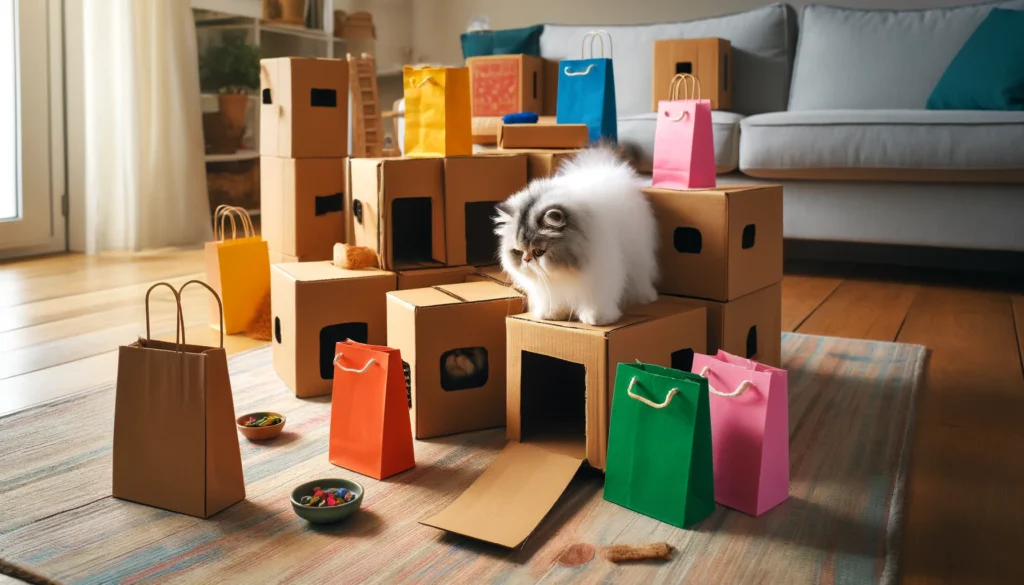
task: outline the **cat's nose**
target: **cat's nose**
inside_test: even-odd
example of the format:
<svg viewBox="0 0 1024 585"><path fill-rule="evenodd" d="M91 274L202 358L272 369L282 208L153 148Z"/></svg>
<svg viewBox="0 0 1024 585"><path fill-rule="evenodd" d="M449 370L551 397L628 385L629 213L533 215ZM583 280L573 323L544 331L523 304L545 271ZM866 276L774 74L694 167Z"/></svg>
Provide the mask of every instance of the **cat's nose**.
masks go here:
<svg viewBox="0 0 1024 585"><path fill-rule="evenodd" d="M532 258L528 255L524 255L523 257L523 261L526 263L527 263L531 262Z"/></svg>

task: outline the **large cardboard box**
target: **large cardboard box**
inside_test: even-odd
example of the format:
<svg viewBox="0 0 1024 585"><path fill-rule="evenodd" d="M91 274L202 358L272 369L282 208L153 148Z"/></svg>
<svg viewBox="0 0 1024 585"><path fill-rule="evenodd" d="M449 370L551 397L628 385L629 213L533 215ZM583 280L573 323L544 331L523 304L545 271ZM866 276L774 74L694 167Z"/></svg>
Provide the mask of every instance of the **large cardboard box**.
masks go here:
<svg viewBox="0 0 1024 585"><path fill-rule="evenodd" d="M707 190L678 191L661 189L646 189L645 193L652 205L659 227L659 258L661 277L658 287L660 293L723 301L735 299L780 281L782 277L783 243L783 202L782 187L777 185L733 185Z"/></svg>
<svg viewBox="0 0 1024 585"><path fill-rule="evenodd" d="M264 156L260 160L261 180L261 224L262 234L270 249L282 255L300 257L306 260L332 260L334 243L345 242L345 202L347 158L317 158L301 159Z"/></svg>
<svg viewBox="0 0 1024 585"><path fill-rule="evenodd" d="M399 271L397 276L398 280L398 290L418 289L465 282L468 277L475 269L471 266L456 266L454 267L430 268Z"/></svg>
<svg viewBox="0 0 1024 585"><path fill-rule="evenodd" d="M388 345L399 350L410 371L414 437L420 439L505 425L506 391L506 348L505 317L523 311L523 296L511 289L495 283L474 282L394 292L387 295Z"/></svg>
<svg viewBox="0 0 1024 585"><path fill-rule="evenodd" d="M595 468L604 469L610 408L617 363L639 361L689 370L694 352L705 353L706 313L704 307L685 301L664 297L652 304L627 310L620 322L607 327L592 327L581 323L539 321L525 314L507 318L507 436L511 441L478 480L448 507L422 523L511 548L519 546L551 509L585 459Z"/></svg>
<svg viewBox="0 0 1024 585"><path fill-rule="evenodd" d="M290 158L340 158L348 155L348 108L349 68L346 60L290 57L261 60L260 119L260 155Z"/></svg>
<svg viewBox="0 0 1024 585"><path fill-rule="evenodd" d="M540 114L543 108L544 89L543 61L540 57L518 54L472 57L467 60L470 76L472 116L503 116L510 113L529 112Z"/></svg>
<svg viewBox="0 0 1024 585"><path fill-rule="evenodd" d="M511 154L521 154L526 156L527 162L527 181L553 176L565 162L578 153L580 149L497 149L484 151L477 154L485 156L503 156Z"/></svg>
<svg viewBox="0 0 1024 585"><path fill-rule="evenodd" d="M494 232L493 218L496 214L495 206L526 186L527 182L527 158L521 155L450 157L444 160L444 196L447 263L453 265L479 265L497 262L498 237Z"/></svg>
<svg viewBox="0 0 1024 585"><path fill-rule="evenodd" d="M691 74L700 81L700 98L711 100L712 109L728 110L732 105L733 81L733 53L730 41L718 38L660 40L654 42L653 93L653 111L658 111L658 101L670 99L670 83L676 74Z"/></svg>
<svg viewBox="0 0 1024 585"><path fill-rule="evenodd" d="M350 159L349 170L350 183L349 204L349 243L370 248L377 252L382 268L392 270L443 266L446 262L445 238L444 173L444 158L403 159L395 158Z"/></svg>
<svg viewBox="0 0 1024 585"><path fill-rule="evenodd" d="M498 147L504 149L578 149L587 146L589 139L589 130L585 124L504 124L499 127L497 138Z"/></svg>
<svg viewBox="0 0 1024 585"><path fill-rule="evenodd" d="M781 306L782 288L780 282L728 302L693 299L686 300L706 306L708 323L707 334L707 354L713 354L721 349L729 353L775 367L781 367Z"/></svg>
<svg viewBox="0 0 1024 585"><path fill-rule="evenodd" d="M331 394L333 380L335 347L337 342L350 340L377 345L386 345L386 293L397 289L396 273L374 269L348 270L335 267L331 262L307 262L271 265L271 306L273 318L272 353L274 370L299 398Z"/></svg>

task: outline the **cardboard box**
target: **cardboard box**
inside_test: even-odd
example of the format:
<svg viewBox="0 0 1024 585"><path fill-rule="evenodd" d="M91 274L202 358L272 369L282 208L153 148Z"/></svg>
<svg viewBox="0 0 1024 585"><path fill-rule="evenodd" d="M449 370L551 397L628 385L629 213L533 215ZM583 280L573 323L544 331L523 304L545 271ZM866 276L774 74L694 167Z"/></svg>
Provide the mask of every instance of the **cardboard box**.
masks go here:
<svg viewBox="0 0 1024 585"><path fill-rule="evenodd" d="M288 158L340 158L348 155L348 110L349 68L346 60L290 57L261 60L260 119L260 154Z"/></svg>
<svg viewBox="0 0 1024 585"><path fill-rule="evenodd" d="M493 217L497 214L494 206L527 186L527 158L520 155L452 157L444 159L444 197L447 263L454 265L471 265L490 264L497 261L499 238L494 232Z"/></svg>
<svg viewBox="0 0 1024 585"><path fill-rule="evenodd" d="M648 189L644 191L652 205L659 227L659 261L662 276L658 286L659 293L723 301L735 299L780 281L782 277L783 229L783 194L781 185L733 185L707 190L676 191L661 189Z"/></svg>
<svg viewBox="0 0 1024 585"><path fill-rule="evenodd" d="M277 252L273 250L269 250L269 256L270 264L293 263L315 261L320 261L320 259L314 260L309 258L290 255Z"/></svg>
<svg viewBox="0 0 1024 585"><path fill-rule="evenodd" d="M349 170L350 183L349 204L349 243L370 248L378 253L382 268L392 270L443 266L446 262L444 211L444 158L403 159L393 158L350 159Z"/></svg>
<svg viewBox="0 0 1024 585"><path fill-rule="evenodd" d="M557 116L557 99L560 64L559 60L544 59L543 68L543 94L542 115L549 116Z"/></svg>
<svg viewBox="0 0 1024 585"><path fill-rule="evenodd" d="M306 260L331 260L334 243L345 242L345 202L347 158L320 158L300 159L265 156L260 160L261 182L261 224L262 234L270 249L284 255L300 257Z"/></svg>
<svg viewBox="0 0 1024 585"><path fill-rule="evenodd" d="M543 102L543 61L540 57L519 54L473 57L466 59L470 74L472 116L503 116L510 113L527 112L541 113Z"/></svg>
<svg viewBox="0 0 1024 585"><path fill-rule="evenodd" d="M708 323L707 334L707 354L713 354L721 349L729 353L775 367L781 367L781 306L782 288L780 282L728 302L686 299L706 307Z"/></svg>
<svg viewBox="0 0 1024 585"><path fill-rule="evenodd" d="M399 271L397 276L398 280L398 290L425 288L466 282L467 277L475 270L473 266L458 266L456 267L428 268L413 270Z"/></svg>
<svg viewBox="0 0 1024 585"><path fill-rule="evenodd" d="M498 144L498 133L502 125L502 117L472 117L472 130L473 144L493 146Z"/></svg>
<svg viewBox="0 0 1024 585"><path fill-rule="evenodd" d="M399 350L410 371L414 436L420 439L505 425L506 391L506 348L505 317L523 311L523 296L511 289L491 282L474 282L394 292L387 295L388 345Z"/></svg>
<svg viewBox="0 0 1024 585"><path fill-rule="evenodd" d="M585 459L597 469L604 469L610 406L617 363L636 361L689 369L694 352L705 352L706 310L695 303L664 297L652 304L629 309L618 323L605 327L593 327L575 322L538 321L526 314L507 317L507 436L511 441L479 479L448 507L421 523L511 548L519 546L536 527L558 499Z"/></svg>
<svg viewBox="0 0 1024 585"><path fill-rule="evenodd" d="M500 266L489 266L485 267L478 267L470 274L466 278L466 282L492 282L506 286L513 286L511 278Z"/></svg>
<svg viewBox="0 0 1024 585"><path fill-rule="evenodd" d="M660 40L654 42L653 93L653 111L657 111L659 100L670 100L670 84L676 74L689 73L700 81L700 97L711 101L712 109L728 110L732 105L733 77L733 53L730 41L718 38Z"/></svg>
<svg viewBox="0 0 1024 585"><path fill-rule="evenodd" d="M511 154L524 154L527 159L527 181L549 177L555 174L564 162L576 154L580 149L497 149L484 151L477 154L483 156L501 156Z"/></svg>
<svg viewBox="0 0 1024 585"><path fill-rule="evenodd" d="M336 267L330 262L275 264L271 268L271 300L273 320L272 353L274 370L299 398L331 394L334 371L333 361L336 342L349 340L378 345L386 345L386 293L397 289L396 273L376 269L346 270Z"/></svg>
<svg viewBox="0 0 1024 585"><path fill-rule="evenodd" d="M513 124L500 126L497 141L499 148L506 149L577 149L585 147L589 141L589 131L587 126L583 124Z"/></svg>

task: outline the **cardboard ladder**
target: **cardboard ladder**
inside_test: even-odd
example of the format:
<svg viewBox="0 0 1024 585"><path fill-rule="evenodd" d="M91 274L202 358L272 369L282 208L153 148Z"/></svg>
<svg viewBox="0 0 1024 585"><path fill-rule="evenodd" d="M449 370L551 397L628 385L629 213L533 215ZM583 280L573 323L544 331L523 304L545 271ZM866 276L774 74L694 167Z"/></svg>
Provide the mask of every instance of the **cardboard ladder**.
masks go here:
<svg viewBox="0 0 1024 585"><path fill-rule="evenodd" d="M363 52L360 57L346 56L349 62L352 103L352 126L353 144L352 157L361 158L382 157L383 131L376 76L374 56Z"/></svg>

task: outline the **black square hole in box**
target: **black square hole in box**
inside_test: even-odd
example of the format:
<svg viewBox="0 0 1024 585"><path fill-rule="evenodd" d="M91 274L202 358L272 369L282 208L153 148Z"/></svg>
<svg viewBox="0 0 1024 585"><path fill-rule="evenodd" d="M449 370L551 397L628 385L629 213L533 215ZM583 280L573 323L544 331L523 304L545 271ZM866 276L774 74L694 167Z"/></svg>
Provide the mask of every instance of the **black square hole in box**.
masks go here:
<svg viewBox="0 0 1024 585"><path fill-rule="evenodd" d="M746 358L751 359L755 359L758 353L757 332L756 325L751 327L748 331L746 339Z"/></svg>
<svg viewBox="0 0 1024 585"><path fill-rule="evenodd" d="M333 193L335 194L315 196L314 203L314 212L316 216L327 215L325 214L343 211L344 202L342 193Z"/></svg>
<svg viewBox="0 0 1024 585"><path fill-rule="evenodd" d="M677 62L675 65L675 74L692 74L693 70L692 62Z"/></svg>
<svg viewBox="0 0 1024 585"><path fill-rule="evenodd" d="M674 230L673 237L673 244L675 249L681 253L699 254L702 249L702 237L701 233L698 229L691 227L678 227Z"/></svg>
<svg viewBox="0 0 1024 585"><path fill-rule="evenodd" d="M586 370L585 365L522 350L521 360L520 414L521 426L521 437L522 441L555 437L578 439L582 444L586 439Z"/></svg>
<svg viewBox="0 0 1024 585"><path fill-rule="evenodd" d="M410 264L432 261L432 199L428 198L405 198L397 199L392 202L392 229L391 233L392 243L392 257L395 265Z"/></svg>
<svg viewBox="0 0 1024 585"><path fill-rule="evenodd" d="M364 322L352 322L325 326L320 331L319 339L320 355L319 365L321 378L326 380L333 379L334 371L334 360L337 343L350 340L364 344L368 342L368 324Z"/></svg>
<svg viewBox="0 0 1024 585"><path fill-rule="evenodd" d="M453 349L443 353L440 358L440 366L441 388L446 391L453 391L464 390L482 387L487 382L489 373L488 353L485 347L467 347Z"/></svg>
<svg viewBox="0 0 1024 585"><path fill-rule="evenodd" d="M275 339L278 344L282 343L281 332L281 323L279 317L275 317L274 322L274 333Z"/></svg>
<svg viewBox="0 0 1024 585"><path fill-rule="evenodd" d="M741 239L741 245L742 249L747 249L752 248L755 244L756 232L756 228L754 224L748 224L743 228Z"/></svg>
<svg viewBox="0 0 1024 585"><path fill-rule="evenodd" d="M694 351L690 348L687 348L676 351L671 354L671 368L677 370L687 372L691 372L694 355Z"/></svg>
<svg viewBox="0 0 1024 585"><path fill-rule="evenodd" d="M310 91L310 103L311 107L320 107L333 108L337 106L337 92L333 89L311 88Z"/></svg>
<svg viewBox="0 0 1024 585"><path fill-rule="evenodd" d="M490 264L496 262L499 243L498 237L494 232L493 218L496 214L496 202L485 201L483 202L470 202L465 204L466 259L468 264L473 265Z"/></svg>
<svg viewBox="0 0 1024 585"><path fill-rule="evenodd" d="M272 96L270 88L264 88L261 93L261 102L264 104L272 104Z"/></svg>

